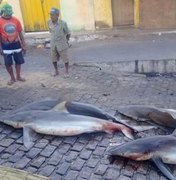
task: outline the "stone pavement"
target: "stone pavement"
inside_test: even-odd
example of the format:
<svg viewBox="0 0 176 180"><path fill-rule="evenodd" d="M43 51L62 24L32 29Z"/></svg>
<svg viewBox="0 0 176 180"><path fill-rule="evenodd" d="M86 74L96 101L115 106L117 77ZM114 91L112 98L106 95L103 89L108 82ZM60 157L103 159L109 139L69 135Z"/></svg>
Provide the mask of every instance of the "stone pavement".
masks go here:
<svg viewBox="0 0 176 180"><path fill-rule="evenodd" d="M103 63L87 65L72 65L70 71L71 78L63 79L63 68L60 64L61 69L60 76L56 77L51 77L52 68L49 61L46 61L42 58L36 59L34 55L35 49L26 56L26 63L24 66L24 74L27 80L23 83L18 82L12 86L6 86L8 77L3 66L0 66L0 102L1 114L15 109L33 101L50 98L56 98L62 95L69 99L81 102L90 103L95 105L105 110L110 113L114 114L118 105L135 104L155 105L159 107L176 108L176 78L163 76L153 77L147 77L141 74L121 73L116 70L112 64ZM121 143L127 140L120 132L111 135L104 133L88 134L72 137L58 137L43 135L38 135L35 144L31 149L27 151L22 144L22 130L17 130L6 125L1 124L0 129L0 165L12 167L47 176L54 180L82 180L86 179L91 180L96 180L100 179L107 180L146 180L162 180L166 179L151 162L136 162L121 158L118 158L114 163L110 164L106 151L111 143ZM141 136L150 136L156 134L163 134L163 130L149 130L141 133ZM47 51L37 50L37 53L42 57L46 55ZM176 174L176 166L170 166L175 176Z"/></svg>

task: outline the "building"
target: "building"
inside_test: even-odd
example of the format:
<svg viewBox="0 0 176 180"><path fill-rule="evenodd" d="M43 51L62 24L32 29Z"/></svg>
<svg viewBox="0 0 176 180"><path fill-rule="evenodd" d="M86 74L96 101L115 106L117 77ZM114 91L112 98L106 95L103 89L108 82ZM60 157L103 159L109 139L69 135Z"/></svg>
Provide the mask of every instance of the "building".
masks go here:
<svg viewBox="0 0 176 180"><path fill-rule="evenodd" d="M121 27L126 26L130 26L138 28L148 29L165 28L176 28L176 0L112 0L14 0L7 0L14 8L15 15L22 21L25 29L25 31L44 31L48 29L46 23L49 18L49 11L51 7L56 7L60 8L61 12L61 17L67 22L70 29L75 31L88 30L92 30L104 28Z"/></svg>

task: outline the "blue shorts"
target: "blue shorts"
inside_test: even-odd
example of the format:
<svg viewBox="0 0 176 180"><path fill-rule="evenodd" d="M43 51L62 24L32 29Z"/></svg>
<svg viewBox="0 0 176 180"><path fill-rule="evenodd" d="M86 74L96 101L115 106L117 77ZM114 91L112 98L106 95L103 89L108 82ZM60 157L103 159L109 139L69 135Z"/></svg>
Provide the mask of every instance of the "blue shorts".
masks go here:
<svg viewBox="0 0 176 180"><path fill-rule="evenodd" d="M5 66L9 66L13 65L13 60L15 63L15 64L19 65L24 63L24 58L22 52L21 50L21 52L17 52L10 54L5 54L3 55L4 59Z"/></svg>

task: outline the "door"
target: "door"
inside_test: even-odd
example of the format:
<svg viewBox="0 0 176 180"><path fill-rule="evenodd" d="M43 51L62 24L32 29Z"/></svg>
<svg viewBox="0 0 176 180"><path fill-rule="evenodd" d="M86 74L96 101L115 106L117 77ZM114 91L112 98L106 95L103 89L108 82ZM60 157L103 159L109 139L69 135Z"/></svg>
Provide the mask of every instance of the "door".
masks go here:
<svg viewBox="0 0 176 180"><path fill-rule="evenodd" d="M47 22L49 18L49 12L52 7L56 7L59 8L59 0L20 0L20 2L22 13L24 24L24 28L26 32L37 31L43 31L47 30Z"/></svg>
<svg viewBox="0 0 176 180"><path fill-rule="evenodd" d="M112 9L113 21L113 25L115 26L119 26L134 25L134 0L112 0Z"/></svg>

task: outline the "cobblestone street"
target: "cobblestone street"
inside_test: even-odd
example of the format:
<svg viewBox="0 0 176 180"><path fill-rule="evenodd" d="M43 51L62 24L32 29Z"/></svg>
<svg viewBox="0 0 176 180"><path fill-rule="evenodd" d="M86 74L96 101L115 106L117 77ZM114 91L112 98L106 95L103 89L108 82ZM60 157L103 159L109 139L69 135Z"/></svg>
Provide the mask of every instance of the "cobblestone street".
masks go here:
<svg viewBox="0 0 176 180"><path fill-rule="evenodd" d="M8 76L5 70L4 66L0 65L0 108L2 114L20 107L28 103L38 100L52 98L56 98L63 96L68 100L73 100L81 102L93 104L101 108L114 115L118 106L131 104L154 105L158 107L171 108L176 109L176 77L167 77L163 76L153 77L147 77L143 74L134 74L118 72L116 63L76 64L71 63L70 72L70 78L65 79L63 76L63 66L61 62L60 67L60 76L56 77L51 77L52 69L49 58L49 50L39 49L31 49L26 56L26 64L24 65L23 72L27 82L18 82L11 86L7 86ZM106 151L111 143L121 143L127 140L120 132L111 135L104 133L96 133L88 134L72 137L58 137L42 135L38 135L35 144L30 150L26 150L22 143L22 130L17 130L4 124L0 124L0 165L13 167L49 177L53 180L82 180L86 179L91 180L118 180L146 180L162 180L166 179L155 166L154 164L148 161L144 162L137 162L121 158L117 159L114 163L110 164ZM154 130L143 131L143 136L148 136L156 134L164 134L164 131L158 129ZM175 176L176 176L176 166L169 166Z"/></svg>

